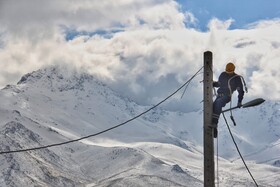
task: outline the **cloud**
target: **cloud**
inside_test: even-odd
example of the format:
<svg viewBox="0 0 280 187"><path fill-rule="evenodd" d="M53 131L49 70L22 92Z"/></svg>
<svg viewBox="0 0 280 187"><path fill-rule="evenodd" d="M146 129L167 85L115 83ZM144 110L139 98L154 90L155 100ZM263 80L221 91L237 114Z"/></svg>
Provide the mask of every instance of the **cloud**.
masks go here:
<svg viewBox="0 0 280 187"><path fill-rule="evenodd" d="M208 28L211 30L215 30L213 29L220 30L225 30L229 29L230 25L235 21L233 19L229 19L225 21L222 21L216 18L214 18L210 20L208 24Z"/></svg>
<svg viewBox="0 0 280 187"><path fill-rule="evenodd" d="M27 37L34 40L41 40L45 38L49 39L56 31L58 25L74 26L78 30L96 31L94 30L115 26L123 26L136 29L140 26L144 25L149 28L155 28L160 29L168 27L169 28L176 28L183 27L182 20L184 19L184 15L178 11L178 5L175 1L165 0L144 0L140 1L134 0L104 1L94 0L82 0L78 1L68 0L63 0L59 1L53 0L44 1L34 0L23 0L19 1L13 0L2 0L0 8L0 23L9 33L13 34L13 37Z"/></svg>
<svg viewBox="0 0 280 187"><path fill-rule="evenodd" d="M264 28L263 22L249 26L245 29L235 30L228 30L233 20L222 21L215 18L209 22L209 31L201 32L193 29L185 28L186 19L194 22L197 20L190 14L182 13L177 3L170 0L144 0L140 2L135 0L106 1L91 1L87 0L77 1L64 0L60 1L21 1L17 3L13 0L1 1L0 16L0 22L1 28L5 28L0 35L0 40L2 44L0 48L0 86L17 82L22 75L47 65L60 64L66 64L95 75L104 80L108 85L141 104L147 105L156 103L176 89L195 73L203 64L203 52L210 49L214 55L214 78L218 78L220 72L224 71L225 64L229 61L234 61L236 65L236 72L243 75L249 87L249 92L246 98L259 97L279 100L280 85L278 83L280 79L279 69L280 51L280 39L278 35L280 28L280 24L278 20L266 21ZM189 110L201 108L202 92L202 73L190 84L184 98L180 99L182 91L164 106L170 109L177 110ZM65 28L74 28L78 31L92 32L102 29L109 29L122 27L120 32L113 33L109 38L97 33L92 36L85 35L77 36L69 41L65 39Z"/></svg>
<svg viewBox="0 0 280 187"><path fill-rule="evenodd" d="M190 12L186 11L185 14L185 22L187 26L196 26L198 22L198 19Z"/></svg>

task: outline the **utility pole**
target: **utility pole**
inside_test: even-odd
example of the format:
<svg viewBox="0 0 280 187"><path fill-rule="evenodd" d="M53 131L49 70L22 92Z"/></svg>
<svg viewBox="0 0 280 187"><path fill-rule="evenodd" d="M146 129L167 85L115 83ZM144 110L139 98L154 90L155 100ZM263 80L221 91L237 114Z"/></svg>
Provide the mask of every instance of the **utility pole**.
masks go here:
<svg viewBox="0 0 280 187"><path fill-rule="evenodd" d="M215 187L215 176L214 155L214 147L213 128L209 127L210 126L212 122L213 104L213 73L212 68L213 70L212 57L212 52L208 51L204 52L204 82L203 86L204 98L204 127L203 125L204 131L204 187Z"/></svg>

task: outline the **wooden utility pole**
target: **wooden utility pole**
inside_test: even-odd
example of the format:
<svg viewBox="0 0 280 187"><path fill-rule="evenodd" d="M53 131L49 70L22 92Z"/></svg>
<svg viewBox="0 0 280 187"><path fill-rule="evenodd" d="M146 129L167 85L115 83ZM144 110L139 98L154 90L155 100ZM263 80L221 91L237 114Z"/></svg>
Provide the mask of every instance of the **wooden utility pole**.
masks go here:
<svg viewBox="0 0 280 187"><path fill-rule="evenodd" d="M212 68L213 70L212 57L212 52L208 51L204 52L204 82L203 86L204 96L204 187L214 187L215 185L215 176L214 155L214 146L213 129L208 125L211 125L212 121L213 105L213 73Z"/></svg>

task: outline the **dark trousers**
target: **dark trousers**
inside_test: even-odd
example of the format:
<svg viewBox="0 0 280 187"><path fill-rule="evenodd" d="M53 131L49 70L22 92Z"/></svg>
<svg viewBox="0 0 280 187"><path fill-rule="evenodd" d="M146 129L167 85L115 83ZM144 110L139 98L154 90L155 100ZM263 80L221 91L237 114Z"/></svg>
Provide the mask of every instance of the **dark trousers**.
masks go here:
<svg viewBox="0 0 280 187"><path fill-rule="evenodd" d="M222 111L222 109L229 101L230 103L231 97L226 95L224 96L218 96L214 102L213 103L213 110L212 123L213 127L217 127L218 122L220 115Z"/></svg>

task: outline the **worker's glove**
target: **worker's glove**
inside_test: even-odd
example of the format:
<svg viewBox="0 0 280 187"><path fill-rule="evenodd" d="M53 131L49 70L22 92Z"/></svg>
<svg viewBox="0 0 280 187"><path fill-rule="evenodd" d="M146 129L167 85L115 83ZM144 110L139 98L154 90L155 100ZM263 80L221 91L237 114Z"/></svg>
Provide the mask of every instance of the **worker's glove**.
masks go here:
<svg viewBox="0 0 280 187"><path fill-rule="evenodd" d="M238 100L237 107L240 108L242 107L242 102L239 102Z"/></svg>
<svg viewBox="0 0 280 187"><path fill-rule="evenodd" d="M216 81L213 82L213 87L220 87L220 83Z"/></svg>

